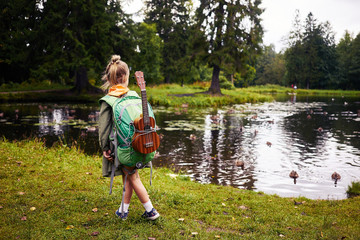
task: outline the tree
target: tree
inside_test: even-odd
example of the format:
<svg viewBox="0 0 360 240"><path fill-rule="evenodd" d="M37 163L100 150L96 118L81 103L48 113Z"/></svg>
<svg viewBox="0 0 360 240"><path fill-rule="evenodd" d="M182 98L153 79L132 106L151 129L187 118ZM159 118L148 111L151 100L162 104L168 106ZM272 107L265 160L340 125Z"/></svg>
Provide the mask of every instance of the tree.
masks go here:
<svg viewBox="0 0 360 240"><path fill-rule="evenodd" d="M35 61L37 53L37 32L36 32L38 24L41 20L39 5L39 1L31 0L15 0L13 1L1 1L0 5L1 9L0 20L0 70L1 74L0 79L1 83L10 82L21 82L28 79L30 74L29 69L38 63Z"/></svg>
<svg viewBox="0 0 360 240"><path fill-rule="evenodd" d="M135 68L144 72L147 83L159 83L163 78L160 71L160 68L162 64L162 57L161 52L162 46L162 42L160 38L156 33L156 25L152 24L140 23L136 28L137 30L135 34L135 39L137 46L138 51L135 56L136 59Z"/></svg>
<svg viewBox="0 0 360 240"><path fill-rule="evenodd" d="M1 54L0 69L5 71L1 78L1 82L17 80L24 81L29 79L40 80L49 80L66 84L75 82L75 91L95 90L88 82L88 72L98 79L108 59L118 49L127 49L126 54L131 57L135 48L126 44L133 41L124 41L130 38L131 34L124 34L125 27L131 29L132 25L127 15L123 14L118 0L101 0L97 1L87 0L51 0L35 1L16 0L12 1L2 1L0 6L4 8L4 14L0 16L1 20Z"/></svg>
<svg viewBox="0 0 360 240"><path fill-rule="evenodd" d="M285 66L284 55L281 53L276 53L274 49L274 44L269 46L264 46L263 54L259 58L256 65L256 77L254 81L256 85L272 84L283 85L288 85L284 82L285 70Z"/></svg>
<svg viewBox="0 0 360 240"><path fill-rule="evenodd" d="M164 1L154 0L150 0L146 2L147 10L145 19L144 21L149 24L156 24L157 32L163 41L162 59L163 57L162 71L165 78L165 83L169 83L172 81L179 81L184 71L183 65L185 60L187 59L187 47L189 35L190 20L189 5L192 2L188 0L168 0Z"/></svg>
<svg viewBox="0 0 360 240"><path fill-rule="evenodd" d="M218 0L200 0L200 6L196 12L196 18L198 31L202 31L206 36L208 47L207 51L208 55L208 63L213 69L211 85L209 89L209 93L214 94L221 94L219 78L221 69L225 69L229 72L235 73L244 69L247 63L254 63L256 56L261 50L259 45L262 40L262 36L263 32L259 17L263 10L259 7L261 0L250 0L246 2Z"/></svg>
<svg viewBox="0 0 360 240"><path fill-rule="evenodd" d="M360 32L352 42L351 60L351 62L349 68L349 76L350 86L348 86L352 89L355 89L360 90Z"/></svg>
<svg viewBox="0 0 360 240"><path fill-rule="evenodd" d="M334 35L328 22L318 24L312 13L309 13L305 21L304 30L299 33L298 20L296 20L295 29L289 38L289 48L286 50L285 55L288 81L291 83L297 84L301 87L312 88L327 88L336 84L337 68Z"/></svg>
<svg viewBox="0 0 360 240"><path fill-rule="evenodd" d="M336 47L337 54L338 58L339 68L339 87L343 89L347 89L351 87L351 84L349 74L349 68L351 64L352 60L352 43L353 39L348 31L346 31L343 38L341 39Z"/></svg>

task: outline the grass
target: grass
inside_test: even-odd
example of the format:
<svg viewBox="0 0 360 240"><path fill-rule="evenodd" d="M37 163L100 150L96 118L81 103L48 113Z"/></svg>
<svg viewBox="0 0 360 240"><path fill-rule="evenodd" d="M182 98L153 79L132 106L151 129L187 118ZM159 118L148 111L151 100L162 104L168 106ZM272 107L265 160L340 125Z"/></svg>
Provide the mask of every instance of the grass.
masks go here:
<svg viewBox="0 0 360 240"><path fill-rule="evenodd" d="M228 105L247 103L263 102L267 101L271 101L274 99L271 96L253 92L249 92L245 89L241 89L229 90L222 89L223 96L213 96L203 93L209 89L209 83L203 84L196 83L191 85L184 85L182 88L179 84L175 84L154 86L147 89L147 93L149 102L154 106L172 106L177 107L186 104L191 107L218 107Z"/></svg>
<svg viewBox="0 0 360 240"><path fill-rule="evenodd" d="M222 96L213 96L203 93L209 90L210 82L198 82L193 84L181 86L177 84L163 84L151 86L147 86L147 94L149 103L154 106L165 106L178 107L184 104L193 107L218 107L236 104L274 101L273 95L275 94L284 96L290 93L295 93L304 96L349 96L360 97L360 91L325 90L313 90L299 89L295 90L291 88L282 87L277 85L271 85L257 86L246 88L240 88L232 90L222 89ZM0 94L0 102L60 102L96 102L103 94L84 94L78 95L66 89L59 89L59 91L39 93L30 91L17 93L10 92L6 94ZM140 94L139 88L135 85L131 85L130 88L136 91Z"/></svg>
<svg viewBox="0 0 360 240"><path fill-rule="evenodd" d="M144 210L135 195L131 201L129 218L125 221L118 220L114 214L121 201L121 181L115 177L115 187L112 195L108 195L109 179L101 177L101 159L97 156L87 156L74 147L70 148L60 145L47 149L42 142L38 140L11 142L3 139L0 143L0 213L0 237L6 239L136 239L288 239L358 239L360 235L360 214L359 209L360 197L337 201L284 198L251 191L209 184L205 185L193 182L187 177L175 174L171 170L162 168L153 170L153 186L149 186L149 169L140 170L140 174L154 204L162 216L152 223L140 217ZM295 206L294 201L303 203Z"/></svg>
<svg viewBox="0 0 360 240"><path fill-rule="evenodd" d="M318 96L360 96L360 91L350 90L342 90L320 89L299 89L295 90L292 88L276 85L266 84L268 85L255 86L247 88L247 91L252 92L261 93L282 94L295 93L299 95Z"/></svg>

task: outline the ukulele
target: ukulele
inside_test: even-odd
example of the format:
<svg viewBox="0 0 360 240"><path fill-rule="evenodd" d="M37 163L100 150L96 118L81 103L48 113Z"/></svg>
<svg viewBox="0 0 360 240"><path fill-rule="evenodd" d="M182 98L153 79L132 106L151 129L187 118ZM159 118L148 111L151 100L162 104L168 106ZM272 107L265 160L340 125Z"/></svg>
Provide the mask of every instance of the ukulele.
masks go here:
<svg viewBox="0 0 360 240"><path fill-rule="evenodd" d="M153 152L159 147L160 143L160 139L158 135L154 129L155 127L155 119L149 116L147 99L145 86L145 82L143 72L137 71L135 75L137 83L141 90L142 106L142 110L143 114L139 117L134 120L134 125L136 130L133 137L132 146L134 150L141 153L146 154Z"/></svg>

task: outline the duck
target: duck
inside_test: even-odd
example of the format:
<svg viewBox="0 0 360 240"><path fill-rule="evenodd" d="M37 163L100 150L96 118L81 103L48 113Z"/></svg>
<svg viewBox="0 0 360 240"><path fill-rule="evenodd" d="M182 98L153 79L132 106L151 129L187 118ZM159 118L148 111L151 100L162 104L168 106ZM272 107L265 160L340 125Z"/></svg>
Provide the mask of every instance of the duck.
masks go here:
<svg viewBox="0 0 360 240"><path fill-rule="evenodd" d="M190 137L189 137L191 141L197 140L195 139L197 138L196 135L192 134L191 135L190 133Z"/></svg>
<svg viewBox="0 0 360 240"><path fill-rule="evenodd" d="M299 177L298 173L296 171L292 170L289 175L290 178L294 178L295 179Z"/></svg>
<svg viewBox="0 0 360 240"><path fill-rule="evenodd" d="M331 175L331 176L333 180L335 180L334 184L335 182L335 186L336 188L337 181L341 179L341 175L339 173L335 172Z"/></svg>
<svg viewBox="0 0 360 240"><path fill-rule="evenodd" d="M242 167L240 168L244 169L244 166L245 164L243 160L239 160L239 159L235 161L235 165L238 167Z"/></svg>
<svg viewBox="0 0 360 240"><path fill-rule="evenodd" d="M266 142L267 146L271 147L272 145L272 143L268 141Z"/></svg>
<svg viewBox="0 0 360 240"><path fill-rule="evenodd" d="M296 184L296 180L299 176L297 172L293 170L292 170L289 175L289 177L294 179L294 184Z"/></svg>
<svg viewBox="0 0 360 240"><path fill-rule="evenodd" d="M340 180L341 179L341 175L339 173L335 172L334 172L331 176L333 180Z"/></svg>

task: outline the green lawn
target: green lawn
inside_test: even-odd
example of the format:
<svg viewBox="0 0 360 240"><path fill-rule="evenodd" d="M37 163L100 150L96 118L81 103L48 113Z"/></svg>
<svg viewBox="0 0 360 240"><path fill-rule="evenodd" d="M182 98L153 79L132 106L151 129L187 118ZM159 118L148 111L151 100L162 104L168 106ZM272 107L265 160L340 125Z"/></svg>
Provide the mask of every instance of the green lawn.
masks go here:
<svg viewBox="0 0 360 240"><path fill-rule="evenodd" d="M153 186L149 186L149 169L140 170L140 174L155 206L161 215L159 219L153 222L146 221L140 217L144 210L135 195L131 201L129 218L125 221L120 220L113 214L121 201L121 182L119 178L115 178L115 187L112 195L108 195L109 179L101 177L101 160L99 156L88 156L73 148L59 145L48 149L38 140L11 142L2 139L0 143L0 214L0 239L207 239L360 239L360 197L338 201L320 200L311 200L304 198L284 198L257 192L215 185L205 185L193 182L189 178L176 174L167 169L154 169Z"/></svg>

